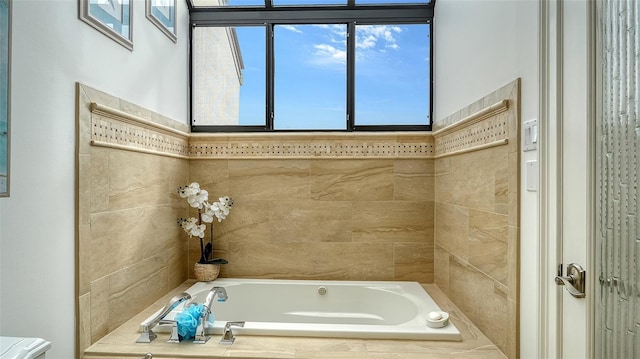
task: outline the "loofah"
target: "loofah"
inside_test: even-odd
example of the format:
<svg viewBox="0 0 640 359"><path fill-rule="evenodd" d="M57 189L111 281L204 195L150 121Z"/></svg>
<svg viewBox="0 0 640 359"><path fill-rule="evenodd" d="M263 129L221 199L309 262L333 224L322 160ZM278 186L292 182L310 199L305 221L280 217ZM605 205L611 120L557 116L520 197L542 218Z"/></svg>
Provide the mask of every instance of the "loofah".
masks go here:
<svg viewBox="0 0 640 359"><path fill-rule="evenodd" d="M192 304L186 308L180 313L176 315L175 319L177 323L179 339L180 341L185 340L191 339L195 337L197 328L200 322L200 318L202 317L204 308L203 304Z"/></svg>

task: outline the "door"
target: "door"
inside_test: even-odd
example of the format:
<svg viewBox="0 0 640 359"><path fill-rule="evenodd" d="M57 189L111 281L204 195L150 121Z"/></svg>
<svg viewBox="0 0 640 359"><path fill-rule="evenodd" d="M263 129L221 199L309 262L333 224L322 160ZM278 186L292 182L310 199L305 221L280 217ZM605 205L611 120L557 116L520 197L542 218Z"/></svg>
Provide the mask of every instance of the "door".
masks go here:
<svg viewBox="0 0 640 359"><path fill-rule="evenodd" d="M543 66L541 89L542 114L549 116L540 130L544 138L540 156L543 168L541 194L541 231L543 235L541 299L542 306L541 353L548 358L640 358L640 201L638 183L640 176L640 121L638 115L640 28L640 1L606 0L599 1L557 0L542 6L543 51L548 67ZM566 273L570 264L577 264L585 268L585 298L580 298L567 282L578 272Z"/></svg>
<svg viewBox="0 0 640 359"><path fill-rule="evenodd" d="M591 73L592 48L590 34L592 24L589 20L591 2L570 0L561 3L561 44L560 51L561 59L560 124L561 140L559 144L561 173L559 180L561 198L560 203L560 226L559 230L561 243L559 249L556 275L567 277L573 273L566 273L570 265L583 267L590 279L593 271L588 258L588 246L592 214L593 191L592 176L592 120L593 112L590 105L593 101L593 77ZM591 295L580 298L571 294L571 283L557 286L556 291L560 291L560 308L562 315L561 327L562 337L559 347L562 359L588 359L588 306L592 300ZM574 273L574 280L579 280Z"/></svg>

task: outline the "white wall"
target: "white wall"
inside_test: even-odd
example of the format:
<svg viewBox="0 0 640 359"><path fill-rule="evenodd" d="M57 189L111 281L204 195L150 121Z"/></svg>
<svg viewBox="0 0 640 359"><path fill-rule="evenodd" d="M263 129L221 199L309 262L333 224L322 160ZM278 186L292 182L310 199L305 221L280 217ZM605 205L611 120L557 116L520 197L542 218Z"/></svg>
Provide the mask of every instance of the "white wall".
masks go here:
<svg viewBox="0 0 640 359"><path fill-rule="evenodd" d="M517 78L522 78L522 98L521 117L523 122L538 118L538 6L538 0L437 0L434 24L435 67L434 116L436 122L465 106L470 104ZM520 320L520 358L538 358L538 287L539 259L538 236L538 192L526 192L526 182L521 180L521 228L520 269L521 273ZM521 153L521 170L524 175L524 164L529 160L537 160L537 151Z"/></svg>
<svg viewBox="0 0 640 359"><path fill-rule="evenodd" d="M174 43L145 18L145 0L133 0L133 33L134 51L131 52L78 19L78 0L20 0L13 2L11 116L11 198L0 198L0 336L42 337L52 342L52 348L46 358L67 359L75 356L74 331L74 276L75 116L75 81L80 82L187 124L187 73L188 17L185 0L178 0L178 44Z"/></svg>

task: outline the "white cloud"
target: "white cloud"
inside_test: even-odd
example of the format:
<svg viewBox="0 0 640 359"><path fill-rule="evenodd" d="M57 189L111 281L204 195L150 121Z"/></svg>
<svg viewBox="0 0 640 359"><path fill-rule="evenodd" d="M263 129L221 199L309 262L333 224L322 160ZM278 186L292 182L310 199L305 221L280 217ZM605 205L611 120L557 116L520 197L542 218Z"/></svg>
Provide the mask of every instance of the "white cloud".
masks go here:
<svg viewBox="0 0 640 359"><path fill-rule="evenodd" d="M313 45L314 51L312 61L315 65L324 66L346 63L346 33L347 27L343 24L318 24L313 26L322 30L322 35L319 37L321 42Z"/></svg>
<svg viewBox="0 0 640 359"><path fill-rule="evenodd" d="M346 63L346 52L335 47L327 44L317 44L313 46L316 50L314 54L318 62L322 64L333 63Z"/></svg>
<svg viewBox="0 0 640 359"><path fill-rule="evenodd" d="M346 26L337 24L319 24L314 26L320 29L327 30L324 42L314 45L314 63L318 65L341 64L346 63ZM396 36L404 30L400 26L382 25L358 25L357 30L356 47L361 50L370 50L380 52L397 50L401 47L397 44ZM360 58L369 56L363 51L359 51L356 55Z"/></svg>
<svg viewBox="0 0 640 359"><path fill-rule="evenodd" d="M372 35L367 35L369 36L363 37L358 39L357 44L356 43L357 48L366 49L375 47L377 43L377 39L376 37Z"/></svg>
<svg viewBox="0 0 640 359"><path fill-rule="evenodd" d="M303 33L302 31L295 26L293 25L281 25L282 27L283 28L290 31L298 33Z"/></svg>
<svg viewBox="0 0 640 359"><path fill-rule="evenodd" d="M362 25L358 27L356 43L356 47L362 49L372 49L376 47L379 42L385 42L384 47L397 50L399 47L396 42L394 35L402 32L402 28L398 26L380 25Z"/></svg>

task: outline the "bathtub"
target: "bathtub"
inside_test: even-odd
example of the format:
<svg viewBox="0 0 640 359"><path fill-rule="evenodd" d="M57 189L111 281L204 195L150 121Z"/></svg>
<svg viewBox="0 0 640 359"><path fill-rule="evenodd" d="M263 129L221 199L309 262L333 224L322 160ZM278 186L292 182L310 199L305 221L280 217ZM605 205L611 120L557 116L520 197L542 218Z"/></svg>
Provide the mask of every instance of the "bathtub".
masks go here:
<svg viewBox="0 0 640 359"><path fill-rule="evenodd" d="M220 278L210 282L197 282L186 291L192 296L192 303L203 303L210 289L214 286L224 287L229 295L226 302L214 301L211 309L215 317L214 323L207 326L206 333L221 334L226 321L246 321L244 328L232 328L235 335L297 336L314 337L437 340L461 341L460 331L451 323L441 328L431 328L426 325L428 313L441 310L419 283L412 282L300 280L244 279ZM186 302L175 308L165 319L172 319L190 302ZM160 325L152 329L156 332L170 332L170 325ZM141 322L140 329L153 318L155 314Z"/></svg>

